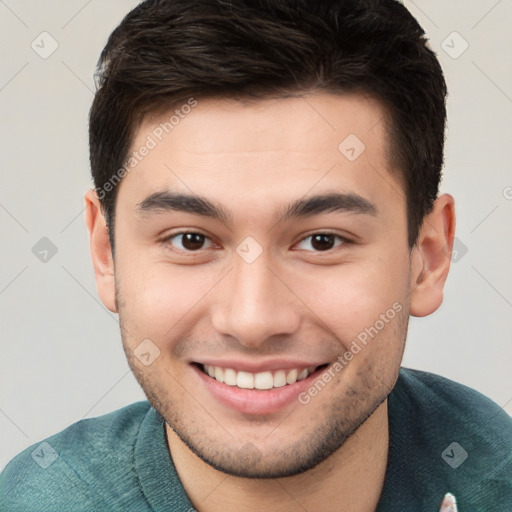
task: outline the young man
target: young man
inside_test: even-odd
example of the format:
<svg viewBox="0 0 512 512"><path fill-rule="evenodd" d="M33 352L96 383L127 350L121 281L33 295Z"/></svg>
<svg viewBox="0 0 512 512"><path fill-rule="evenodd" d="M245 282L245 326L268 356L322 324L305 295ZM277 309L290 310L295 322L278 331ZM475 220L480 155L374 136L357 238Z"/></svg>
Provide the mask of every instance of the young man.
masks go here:
<svg viewBox="0 0 512 512"><path fill-rule="evenodd" d="M90 115L90 150L95 189L86 194L86 218L99 295L108 309L119 314L123 344L129 364L149 399L99 418L83 420L18 455L2 473L2 511L280 511L367 512L455 510L455 495L460 511L512 510L512 422L502 409L477 392L435 375L400 368L410 315L427 316L439 308L449 267L455 226L453 197L437 194L443 160L446 86L440 66L415 19L394 0L147 0L133 10L111 36L99 62L99 86Z"/></svg>

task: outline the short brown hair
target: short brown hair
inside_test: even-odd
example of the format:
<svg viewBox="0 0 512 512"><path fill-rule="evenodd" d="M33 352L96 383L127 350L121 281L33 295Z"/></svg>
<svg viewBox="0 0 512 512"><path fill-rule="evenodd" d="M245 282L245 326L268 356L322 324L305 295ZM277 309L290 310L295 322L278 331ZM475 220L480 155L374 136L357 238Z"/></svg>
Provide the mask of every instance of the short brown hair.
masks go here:
<svg viewBox="0 0 512 512"><path fill-rule="evenodd" d="M113 247L113 227L117 186L106 186L124 164L135 133L145 116L169 110L191 98L219 97L244 98L286 97L313 90L342 94L346 92L362 92L379 100L389 113L389 134L392 163L400 172L407 199L409 247L414 247L423 220L437 198L443 160L446 112L446 83L438 60L427 44L423 29L402 4L394 0L146 0L131 11L111 35L100 57L97 71L98 87L90 113L90 158L93 178L106 216Z"/></svg>

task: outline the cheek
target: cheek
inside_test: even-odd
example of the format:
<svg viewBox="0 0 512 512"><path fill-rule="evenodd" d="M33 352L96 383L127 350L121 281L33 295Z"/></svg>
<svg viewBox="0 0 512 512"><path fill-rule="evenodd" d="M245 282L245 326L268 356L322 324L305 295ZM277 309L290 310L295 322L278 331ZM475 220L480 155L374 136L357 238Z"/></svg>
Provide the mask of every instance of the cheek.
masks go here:
<svg viewBox="0 0 512 512"><path fill-rule="evenodd" d="M360 265L356 264L342 265L336 268L320 267L304 276L299 280L295 279L294 290L307 306L332 334L344 345L350 344L360 333L374 325L383 315L392 320L385 325L395 324L397 310L404 310L408 307L409 293L407 259L395 256L393 260L377 257L372 259L370 264Z"/></svg>
<svg viewBox="0 0 512 512"><path fill-rule="evenodd" d="M135 262L131 259L121 262L116 267L116 273L120 306L120 310L126 330L130 333L130 339L139 338L149 338L160 346L172 344L172 340L180 336L183 330L191 318L198 314L202 306L202 301L217 279L209 273L190 266L172 266L162 262Z"/></svg>

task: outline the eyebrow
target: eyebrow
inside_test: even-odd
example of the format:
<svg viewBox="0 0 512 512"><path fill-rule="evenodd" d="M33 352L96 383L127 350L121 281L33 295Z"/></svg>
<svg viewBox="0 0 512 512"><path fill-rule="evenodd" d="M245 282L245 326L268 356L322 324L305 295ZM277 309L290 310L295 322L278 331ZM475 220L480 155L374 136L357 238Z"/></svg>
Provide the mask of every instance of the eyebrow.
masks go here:
<svg viewBox="0 0 512 512"><path fill-rule="evenodd" d="M343 212L376 216L378 211L375 205L361 196L353 193L327 193L298 200L284 207L280 220L289 220L295 218L308 217L324 213ZM230 224L232 220L230 213L223 207L212 202L204 197L188 194L163 191L154 193L138 204L138 211L143 214L178 211L194 214L215 219L225 224Z"/></svg>
<svg viewBox="0 0 512 512"><path fill-rule="evenodd" d="M144 214L156 212L178 211L185 212L212 218L220 221L226 224L230 223L231 217L227 211L221 205L216 205L207 199L200 196L181 193L174 193L165 191L151 194L138 205L138 211Z"/></svg>
<svg viewBox="0 0 512 512"><path fill-rule="evenodd" d="M359 195L352 193L330 193L326 194L318 195L296 201L285 208L283 213L282 220L286 220L299 217L307 217L323 213L338 212L345 212L359 214L367 214L373 216L377 216L377 207L371 202Z"/></svg>

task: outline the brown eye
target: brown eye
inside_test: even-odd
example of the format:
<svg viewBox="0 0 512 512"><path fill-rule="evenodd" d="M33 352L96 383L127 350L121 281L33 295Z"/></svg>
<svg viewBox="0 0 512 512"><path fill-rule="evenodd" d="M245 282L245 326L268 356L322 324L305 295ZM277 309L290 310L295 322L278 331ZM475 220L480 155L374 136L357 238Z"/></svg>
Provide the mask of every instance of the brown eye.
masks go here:
<svg viewBox="0 0 512 512"><path fill-rule="evenodd" d="M312 248L314 252L318 252L327 251L345 243L347 241L342 237L337 235L326 233L318 233L309 236L305 238L300 242L299 247L300 249L311 250L310 248ZM336 239L340 240L338 243Z"/></svg>
<svg viewBox="0 0 512 512"><path fill-rule="evenodd" d="M168 238L168 242L172 244L170 245L175 245L178 249L186 251L197 251L204 248L205 241L209 241L208 237L199 233L189 232L185 233L179 233ZM178 243L173 243L175 241Z"/></svg>
<svg viewBox="0 0 512 512"><path fill-rule="evenodd" d="M333 235L320 234L312 236L311 244L313 248L320 251L327 250L333 248L335 240L334 241L335 237Z"/></svg>

